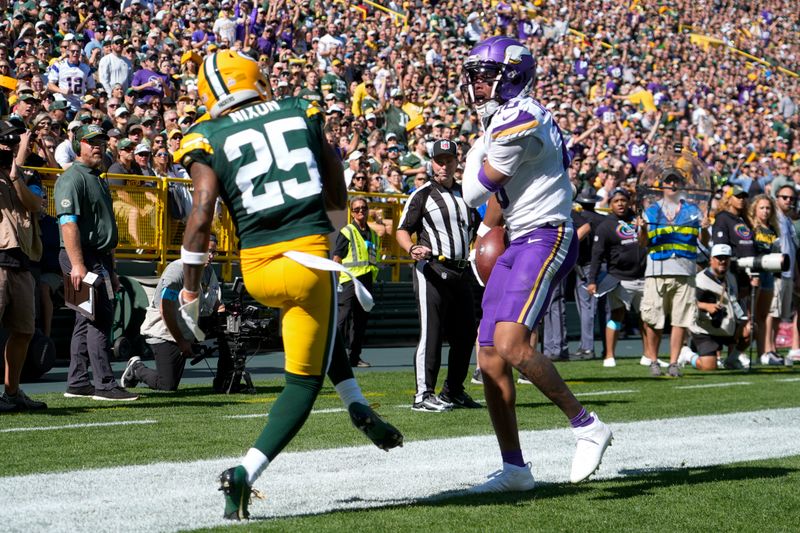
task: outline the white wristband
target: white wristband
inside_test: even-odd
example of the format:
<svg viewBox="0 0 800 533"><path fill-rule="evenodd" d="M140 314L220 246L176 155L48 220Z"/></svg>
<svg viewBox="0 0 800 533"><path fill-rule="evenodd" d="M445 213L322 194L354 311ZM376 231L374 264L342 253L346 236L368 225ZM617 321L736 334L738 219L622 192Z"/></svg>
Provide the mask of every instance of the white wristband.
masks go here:
<svg viewBox="0 0 800 533"><path fill-rule="evenodd" d="M182 245L181 250L181 258L182 262L186 265L205 265L208 259L208 253L200 252L193 252L186 249Z"/></svg>
<svg viewBox="0 0 800 533"><path fill-rule="evenodd" d="M482 222L481 222L477 230L477 235L478 237L482 237L486 235L491 229L491 228Z"/></svg>

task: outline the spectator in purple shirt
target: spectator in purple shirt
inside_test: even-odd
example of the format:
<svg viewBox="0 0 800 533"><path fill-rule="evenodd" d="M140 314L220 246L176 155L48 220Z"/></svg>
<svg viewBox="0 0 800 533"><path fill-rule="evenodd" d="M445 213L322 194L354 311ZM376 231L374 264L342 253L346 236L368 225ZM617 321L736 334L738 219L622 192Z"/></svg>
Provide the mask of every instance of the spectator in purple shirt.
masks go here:
<svg viewBox="0 0 800 533"><path fill-rule="evenodd" d="M600 118L602 122L608 124L612 124L616 122L617 116L617 112L610 97L605 97L602 105L595 109L594 115L599 118Z"/></svg>
<svg viewBox="0 0 800 533"><path fill-rule="evenodd" d="M135 72L131 84L131 88L139 93L139 97L148 101L154 97L157 97L163 100L166 97L171 96L171 90L168 76L155 71L158 56L154 54L150 54L144 59L142 68Z"/></svg>
<svg viewBox="0 0 800 533"><path fill-rule="evenodd" d="M628 161L632 164L634 169L638 169L643 164L647 161L648 155L652 141L658 131L659 121L657 120L645 139L641 131L635 131L633 138L626 146Z"/></svg>
<svg viewBox="0 0 800 533"><path fill-rule="evenodd" d="M575 74L582 78L588 77L589 69L589 63L585 57L579 57L574 64L574 70Z"/></svg>

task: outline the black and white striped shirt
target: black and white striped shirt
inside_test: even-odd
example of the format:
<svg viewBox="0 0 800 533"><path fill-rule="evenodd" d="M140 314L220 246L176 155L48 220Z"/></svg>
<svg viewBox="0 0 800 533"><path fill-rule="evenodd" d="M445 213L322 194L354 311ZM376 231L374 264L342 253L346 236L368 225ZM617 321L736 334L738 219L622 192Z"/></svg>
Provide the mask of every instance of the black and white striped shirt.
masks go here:
<svg viewBox="0 0 800 533"><path fill-rule="evenodd" d="M469 254L469 245L480 222L480 216L476 210L467 206L462 196L461 186L455 182L450 190L433 181L427 183L412 193L405 206L399 222L399 228L411 234L418 233L417 243L429 247L434 258L442 257L449 260L467 259Z"/></svg>

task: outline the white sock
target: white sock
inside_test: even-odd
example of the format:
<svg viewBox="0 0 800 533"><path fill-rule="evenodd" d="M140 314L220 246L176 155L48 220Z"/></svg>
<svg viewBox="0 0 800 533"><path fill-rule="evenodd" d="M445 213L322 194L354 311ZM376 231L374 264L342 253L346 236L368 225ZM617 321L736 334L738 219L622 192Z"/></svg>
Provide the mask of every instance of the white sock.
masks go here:
<svg viewBox="0 0 800 533"><path fill-rule="evenodd" d="M259 450L255 448L250 448L241 463L247 473L247 484L251 487L254 483L267 467L269 463L268 458Z"/></svg>
<svg viewBox="0 0 800 533"><path fill-rule="evenodd" d="M335 388L346 408L349 408L350 404L357 402L365 405L369 405L362 392L359 386L354 378L344 380L336 385Z"/></svg>

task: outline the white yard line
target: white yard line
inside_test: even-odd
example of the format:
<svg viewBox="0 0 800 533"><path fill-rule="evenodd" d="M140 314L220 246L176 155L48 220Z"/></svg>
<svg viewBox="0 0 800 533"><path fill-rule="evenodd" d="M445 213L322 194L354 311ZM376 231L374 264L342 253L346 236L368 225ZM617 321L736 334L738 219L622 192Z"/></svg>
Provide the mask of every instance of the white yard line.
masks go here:
<svg viewBox="0 0 800 533"><path fill-rule="evenodd" d="M630 394L639 392L636 390L631 389L629 390L617 390L597 391L589 392L575 393L575 397L579 397L596 396L607 395Z"/></svg>
<svg viewBox="0 0 800 533"><path fill-rule="evenodd" d="M5 531L131 531L154 532L217 526L226 523L221 517L224 499L217 490L216 476L225 469L238 463L241 457L178 463L163 463L0 478L0 523ZM495 437L487 435L413 442L388 453L366 446L281 454L256 483L256 487L267 494L267 501L255 500L251 507L253 519L321 513L336 510L411 504L422 499L443 497L481 482L501 465ZM616 437L596 477L607 478L627 476L660 469L681 469L797 455L796 429L800 424L800 408L796 408L610 424ZM575 441L570 429L561 429L523 432L520 436L526 460L531 461L537 481L566 483ZM242 453L252 443L242 441Z"/></svg>
<svg viewBox="0 0 800 533"><path fill-rule="evenodd" d="M693 385L675 386L674 389L697 389L714 388L718 388L738 386L747 386L752 385L752 382L740 381L736 382L729 382L717 383L705 384Z"/></svg>
<svg viewBox="0 0 800 533"><path fill-rule="evenodd" d="M775 381L782 382L796 382L800 381L800 377L798 378L783 378L775 379Z"/></svg>
<svg viewBox="0 0 800 533"><path fill-rule="evenodd" d="M152 424L158 423L156 420L131 420L129 421L125 421L98 423L88 423L54 426L24 427L1 429L0 433L22 432L33 431L46 431L55 430L76 429L100 427L119 426L129 425Z"/></svg>

